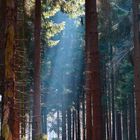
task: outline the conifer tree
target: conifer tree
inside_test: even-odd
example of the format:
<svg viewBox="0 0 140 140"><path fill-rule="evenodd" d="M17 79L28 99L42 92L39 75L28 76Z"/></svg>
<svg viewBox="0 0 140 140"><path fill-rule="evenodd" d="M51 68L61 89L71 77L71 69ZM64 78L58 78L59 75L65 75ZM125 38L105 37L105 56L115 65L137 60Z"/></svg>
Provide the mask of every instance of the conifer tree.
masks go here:
<svg viewBox="0 0 140 140"><path fill-rule="evenodd" d="M40 84L40 72L41 56L41 39L40 35L41 29L41 0L35 0L35 11L34 28L34 46L35 44L34 53L34 94L33 99L34 97L33 104L33 140L39 140L41 135L41 101Z"/></svg>
<svg viewBox="0 0 140 140"><path fill-rule="evenodd" d="M99 61L99 57L98 38L98 34L97 25L98 21L97 16L96 1L90 0L89 1L87 0L86 3L86 60L87 65L86 68L86 96L87 107L86 105L87 113L87 140L102 140L102 115L101 98L100 71L99 67L100 67ZM92 129L91 127L92 124Z"/></svg>
<svg viewBox="0 0 140 140"><path fill-rule="evenodd" d="M139 31L140 27L139 14L139 7L140 3L139 0L133 0L133 23L134 39L134 81L135 89L136 105L136 113L137 129L137 140L140 140L140 64L139 66L140 60L140 29Z"/></svg>
<svg viewBox="0 0 140 140"><path fill-rule="evenodd" d="M5 67L4 74L4 81L5 81L3 97L3 109L2 116L3 114L2 123L2 139L4 140L11 139L9 140L19 139L19 135L18 137L16 134L18 130L16 129L14 130L16 119L14 115L15 108L14 110L15 102L15 81L14 62L14 57L15 39L15 35L16 29L15 31L16 19L16 2L15 0L11 0L11 1L6 0L3 4L6 12L5 13L5 31L6 35L4 36L5 38L5 43L4 62Z"/></svg>

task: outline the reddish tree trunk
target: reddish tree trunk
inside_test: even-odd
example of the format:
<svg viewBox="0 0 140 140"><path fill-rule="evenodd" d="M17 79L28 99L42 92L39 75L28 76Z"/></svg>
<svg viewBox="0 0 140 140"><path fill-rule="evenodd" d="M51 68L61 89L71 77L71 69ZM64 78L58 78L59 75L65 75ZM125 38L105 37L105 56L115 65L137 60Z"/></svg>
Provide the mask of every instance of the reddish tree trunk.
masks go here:
<svg viewBox="0 0 140 140"><path fill-rule="evenodd" d="M83 139L81 140L85 140L86 139L85 130L85 96L83 91L82 90L83 94L82 107L82 111L83 109L82 114L82 128L83 130L82 129Z"/></svg>
<svg viewBox="0 0 140 140"><path fill-rule="evenodd" d="M87 54L86 55L87 59L86 76L86 82L87 108L87 140L102 140L102 121L101 102L101 95L100 80L99 60L98 41L97 20L96 4L96 0L87 0L86 3L86 50ZM92 96L92 103L93 107L92 109L93 114L93 118L91 118L91 105L90 101ZM92 124L91 120L93 120L93 124L92 129L91 131L91 124ZM91 132L92 130L92 134L91 136Z"/></svg>
<svg viewBox="0 0 140 140"><path fill-rule="evenodd" d="M35 40L35 48L34 52L35 50L34 59L34 98L33 115L33 139L36 140L34 139L39 139L41 132L41 103L40 86L40 69L41 53L41 41L40 37L41 27L41 0L35 0L35 30L34 34Z"/></svg>
<svg viewBox="0 0 140 140"><path fill-rule="evenodd" d="M4 70L5 72L4 67L4 49L5 51L4 47L5 49L4 43L5 45L5 36L4 38L5 34L5 16L6 4L5 0L1 0L0 3L0 7L1 11L0 16L0 30L1 28L0 35L0 54L1 52L0 61L0 66L1 64L0 69L0 75L1 79L0 83L1 82L0 86L0 90L2 98L1 105L2 110L1 111L2 115L1 113L1 123L3 120L3 105L4 101L3 99L4 95L3 97L4 93L4 74L5 76ZM2 129L1 130L1 135L2 133ZM1 138L2 140L2 135ZM2 124L1 127L2 128Z"/></svg>
<svg viewBox="0 0 140 140"><path fill-rule="evenodd" d="M88 2L90 1L86 1L86 78L85 82L86 82L85 86L86 98L86 138L87 140L91 140L92 138L92 120L91 105L91 95L93 91L92 86L93 86L92 79L93 74L92 69L92 56L90 40L90 25L91 23L89 22L90 16L89 12L90 12L89 10L90 6Z"/></svg>
<svg viewBox="0 0 140 140"><path fill-rule="evenodd" d="M16 21L16 1L14 0L8 1L8 0L3 3L4 5L5 3L4 17L5 15L5 32L6 34L5 43L4 63L5 68L4 75L4 82L5 80L3 99L3 108L2 117L3 115L2 122L2 136L4 140L8 139L13 140L19 139L19 123L16 123L17 119L18 120L17 116L17 112L15 108L15 78L14 63L14 59L15 41L15 37L16 29L15 31ZM4 38L4 35L3 36Z"/></svg>

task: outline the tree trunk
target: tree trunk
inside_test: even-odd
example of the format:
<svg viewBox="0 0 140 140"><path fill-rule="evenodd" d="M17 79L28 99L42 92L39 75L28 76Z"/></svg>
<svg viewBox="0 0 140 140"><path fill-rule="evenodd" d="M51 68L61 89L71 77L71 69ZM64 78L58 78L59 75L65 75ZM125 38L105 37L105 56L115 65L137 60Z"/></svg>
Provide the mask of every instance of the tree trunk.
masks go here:
<svg viewBox="0 0 140 140"><path fill-rule="evenodd" d="M68 140L71 140L71 109L69 107L67 112L68 120L67 118L68 123Z"/></svg>
<svg viewBox="0 0 140 140"><path fill-rule="evenodd" d="M41 134L41 105L40 101L41 102L40 85L40 66L41 56L40 58L41 52L41 41L40 37L41 27L41 0L35 0L35 26L34 30L35 28L34 37L35 41L34 58L34 94L33 98L34 96L33 109L33 140L37 139L38 140Z"/></svg>
<svg viewBox="0 0 140 140"><path fill-rule="evenodd" d="M128 127L127 124L128 126L127 121L127 109L125 107L123 114L123 140L128 140Z"/></svg>
<svg viewBox="0 0 140 140"><path fill-rule="evenodd" d="M82 130L83 128L82 132L83 136L83 140L86 140L85 127L85 96L83 91L82 90L83 94L82 107Z"/></svg>
<svg viewBox="0 0 140 140"><path fill-rule="evenodd" d="M44 108L46 107L42 108L41 121L42 119L42 132L43 134L47 134L46 129L46 120L47 116L46 112L46 108Z"/></svg>
<svg viewBox="0 0 140 140"><path fill-rule="evenodd" d="M4 50L5 46L5 17L6 17L5 13L6 7L5 9L6 5L6 1L5 0L1 0L0 3L0 7L1 11L0 16L0 54L1 52L0 61L0 78L1 78L0 82L1 82L0 86L0 90L2 98L1 105L1 113L0 111L1 115L1 123L3 119L3 107L4 99L3 101L4 93L4 89L5 91L4 86L4 80L5 70L4 65L5 61L4 63L5 51L4 53L5 49ZM2 127L2 122L1 124L1 129ZM2 128L1 130L1 135L2 133ZM2 137L1 138L2 140Z"/></svg>
<svg viewBox="0 0 140 140"><path fill-rule="evenodd" d="M73 119L72 117L73 121L72 119L72 140L75 140L75 126L76 128L75 119L76 119L75 116L76 118L75 110L73 110L72 115Z"/></svg>
<svg viewBox="0 0 140 140"><path fill-rule="evenodd" d="M136 140L135 126L135 106L134 99L134 95L132 92L129 98L129 118L130 116L129 120L130 118L129 131L129 136L130 140Z"/></svg>
<svg viewBox="0 0 140 140"><path fill-rule="evenodd" d="M62 140L66 140L66 109L65 109L64 99L63 99L63 101L62 101L63 103L62 103ZM64 96L64 95L63 95ZM64 97L63 98L64 98Z"/></svg>
<svg viewBox="0 0 140 140"><path fill-rule="evenodd" d="M136 105L136 112L137 128L137 140L140 140L140 38L139 40L140 36L140 32L139 28L140 30L139 23L139 9L140 1L138 0L133 0L133 22L134 38L134 81L135 89Z"/></svg>
<svg viewBox="0 0 140 140"><path fill-rule="evenodd" d="M92 121L91 106L91 95L93 91L92 87L93 85L92 78L93 74L92 69L92 60L91 60L92 58L91 49L93 46L91 48L90 43L89 37L90 37L89 31L90 33L90 28L89 23L90 25L89 19L90 21L89 11L90 13L89 8L90 8L89 4L89 1L86 1L86 78L85 82L86 82L85 86L86 98L86 138L87 140L91 140L92 138Z"/></svg>
<svg viewBox="0 0 140 140"><path fill-rule="evenodd" d="M59 110L57 110L57 136L58 140L60 139L60 117Z"/></svg>
<svg viewBox="0 0 140 140"><path fill-rule="evenodd" d="M97 21L96 0L87 0L86 3L86 50L87 54L86 55L87 61L86 66L87 64L86 71L86 94L88 98L87 99L87 140L102 140L102 122L101 95L100 79L99 60L98 40ZM90 109L91 107L90 100L91 102L91 97L92 95L93 111L93 119L91 117L91 113ZM94 120L93 121L92 134L91 136L91 124L92 124L91 120Z"/></svg>
<svg viewBox="0 0 140 140"><path fill-rule="evenodd" d="M15 108L15 100L14 100L16 96L15 91L15 79L14 62L14 58L15 44L15 40L16 28L15 30L16 24L16 13L17 15L16 8L16 1L14 0L4 2L6 11L4 14L5 14L5 34L6 32L5 46L4 61L5 67L4 80L5 82L3 100L3 108L2 131L2 139L7 140L7 139L14 140L19 139L19 123L17 123L17 120L19 120L19 118L17 118L17 111Z"/></svg>
<svg viewBox="0 0 140 140"><path fill-rule="evenodd" d="M78 97L77 101L78 99L77 104L77 140L80 140L81 139L81 135L80 122L80 101L79 97L80 99L79 95Z"/></svg>
<svg viewBox="0 0 140 140"><path fill-rule="evenodd" d="M112 140L115 140L116 133L115 128L115 90L114 92L115 86L115 79L114 74L115 76L114 69L115 68L112 68L111 73L111 84L110 82L111 86L111 90L112 96L111 98L112 104L111 108L112 106L111 110L112 108ZM111 45L111 56L112 54L112 49L113 49Z"/></svg>
<svg viewBox="0 0 140 140"><path fill-rule="evenodd" d="M92 136L92 123L91 110L91 98L90 91L87 91L86 89L86 138L87 140L91 140Z"/></svg>
<svg viewBox="0 0 140 140"><path fill-rule="evenodd" d="M116 112L116 123L117 127L116 125L117 129L117 140L122 140L122 135L121 126L122 128L121 123L121 114L118 112Z"/></svg>

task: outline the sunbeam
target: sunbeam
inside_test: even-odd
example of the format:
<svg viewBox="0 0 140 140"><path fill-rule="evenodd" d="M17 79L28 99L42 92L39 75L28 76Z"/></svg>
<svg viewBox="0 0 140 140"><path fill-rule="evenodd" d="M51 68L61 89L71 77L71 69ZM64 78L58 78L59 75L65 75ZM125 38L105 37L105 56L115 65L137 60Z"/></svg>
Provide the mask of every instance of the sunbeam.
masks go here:
<svg viewBox="0 0 140 140"><path fill-rule="evenodd" d="M45 52L44 58L47 63L48 64L43 66L44 69L51 69L49 68L50 66L52 71L51 71L49 77L46 73L42 73L42 86L48 90L42 95L43 99L42 103L46 105L46 109L48 110L50 106L54 106L50 109L54 110L53 117L49 117L50 114L48 112L48 120L51 124L47 126L48 128L48 135L49 139L53 139L52 138L51 134L55 132L55 136L56 135L55 128L52 128L55 123L54 123L57 119L57 113L56 115L57 110L62 110L62 108L63 104L67 109L69 105L70 106L74 106L75 102L71 98L77 97L76 96L81 93L79 93L80 91L79 86L80 84L82 89L82 87L81 83L84 81L82 81L84 66L83 68L84 62L84 43L83 39L84 35L84 27L80 22L80 18L73 19L69 18L66 14L60 12L54 17L55 22L59 22L64 21L65 23L65 29L59 34L54 38L60 39L60 43L56 46L52 48L48 48ZM53 130L54 129L55 130L51 132L50 133L51 129ZM61 116L62 118L62 113ZM57 126L57 121L56 123Z"/></svg>

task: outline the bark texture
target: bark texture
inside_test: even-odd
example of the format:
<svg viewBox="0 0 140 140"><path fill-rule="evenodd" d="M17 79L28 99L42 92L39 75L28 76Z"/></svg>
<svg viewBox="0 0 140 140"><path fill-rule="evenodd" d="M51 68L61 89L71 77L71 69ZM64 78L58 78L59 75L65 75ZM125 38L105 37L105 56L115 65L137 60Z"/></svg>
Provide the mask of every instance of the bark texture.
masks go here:
<svg viewBox="0 0 140 140"><path fill-rule="evenodd" d="M19 129L16 124L15 126L16 123L15 108L14 109L15 103L15 78L14 63L14 59L15 41L15 35L16 29L15 31L16 21L16 0L6 0L5 3L5 42L4 61L5 70L4 75L4 82L5 86L4 86L3 105L3 109L2 116L3 114L2 123L2 139L5 140L17 140L19 139L19 135L17 135L19 131Z"/></svg>
<svg viewBox="0 0 140 140"><path fill-rule="evenodd" d="M35 41L34 58L34 98L33 115L33 140L38 140L41 134L41 102L40 85L40 70L41 54L41 41L40 37L41 27L41 0L35 0L35 28L34 37Z"/></svg>
<svg viewBox="0 0 140 140"><path fill-rule="evenodd" d="M102 120L101 101L101 94L100 79L99 60L98 40L97 19L98 21L97 17L96 0L87 0L86 3L86 100L87 104L86 108L87 112L87 140L102 140ZM91 126L92 124L92 128L91 130Z"/></svg>
<svg viewBox="0 0 140 140"><path fill-rule="evenodd" d="M136 112L137 128L137 140L140 140L140 41L139 37L140 38L139 17L139 7L140 1L138 0L133 0L133 22L134 38L134 79L135 89L136 105Z"/></svg>

